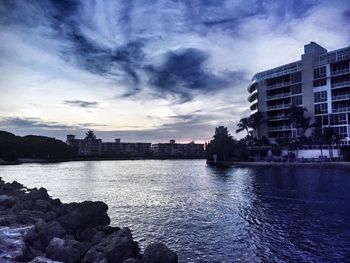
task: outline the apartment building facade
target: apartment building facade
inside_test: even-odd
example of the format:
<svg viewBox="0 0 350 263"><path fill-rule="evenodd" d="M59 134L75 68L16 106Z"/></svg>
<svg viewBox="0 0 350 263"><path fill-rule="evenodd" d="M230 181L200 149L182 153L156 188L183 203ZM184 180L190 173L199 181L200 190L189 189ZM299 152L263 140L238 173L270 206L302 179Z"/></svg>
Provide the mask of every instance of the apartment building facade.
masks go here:
<svg viewBox="0 0 350 263"><path fill-rule="evenodd" d="M249 95L248 100L250 103L251 115L261 111L264 120L254 132L254 136L260 139L265 136L272 141L280 137L300 137L300 130L293 126L290 119L291 106L302 106L307 109L306 116L310 117L312 123L317 123L322 127L332 127L337 132L344 142L350 141L350 46L345 48L329 52L315 42L312 42L304 46L304 54L302 54L300 60L265 71L257 73L253 76L252 81L248 88ZM305 135L310 135L312 129L309 129Z"/></svg>
<svg viewBox="0 0 350 263"><path fill-rule="evenodd" d="M182 144L176 143L175 140L170 140L169 143L160 143L152 144L152 151L155 157L163 157L167 158L168 157L189 158L203 158L205 157L205 153L204 144L197 144L193 142Z"/></svg>

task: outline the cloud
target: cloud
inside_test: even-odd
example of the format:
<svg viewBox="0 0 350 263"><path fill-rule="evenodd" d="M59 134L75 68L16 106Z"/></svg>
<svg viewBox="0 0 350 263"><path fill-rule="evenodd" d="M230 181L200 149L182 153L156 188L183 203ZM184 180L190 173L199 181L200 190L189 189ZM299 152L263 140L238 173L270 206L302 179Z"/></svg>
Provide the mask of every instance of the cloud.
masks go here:
<svg viewBox="0 0 350 263"><path fill-rule="evenodd" d="M59 124L61 123L55 122L46 122L40 119L41 118L15 117L6 117L8 118L4 118L0 119L0 126L4 129L18 128L21 129L30 129L59 130L63 130L61 129L68 130L75 129L78 127L74 125Z"/></svg>
<svg viewBox="0 0 350 263"><path fill-rule="evenodd" d="M70 106L75 106L83 108L94 108L98 107L99 103L95 101L90 101L74 100L65 100L64 103Z"/></svg>

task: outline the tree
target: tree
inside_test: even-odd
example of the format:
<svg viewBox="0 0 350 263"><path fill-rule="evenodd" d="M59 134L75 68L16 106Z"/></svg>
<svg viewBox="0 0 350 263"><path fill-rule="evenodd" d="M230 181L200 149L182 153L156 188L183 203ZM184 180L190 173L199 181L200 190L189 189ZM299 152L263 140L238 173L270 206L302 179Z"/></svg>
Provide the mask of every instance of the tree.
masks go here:
<svg viewBox="0 0 350 263"><path fill-rule="evenodd" d="M250 126L249 118L245 117L241 119L240 120L237 125L238 129L237 128L236 133L239 133L244 130L248 133L246 134L249 135L249 130L248 130Z"/></svg>
<svg viewBox="0 0 350 263"><path fill-rule="evenodd" d="M307 112L307 110L305 107L301 106L293 106L291 107L290 116L290 120L291 122L297 130L300 130L301 128L301 137L305 136L306 131L307 131L309 128L317 126L315 124L311 123L311 118L309 117L305 117L305 112Z"/></svg>
<svg viewBox="0 0 350 263"><path fill-rule="evenodd" d="M227 127L221 126L220 126L215 129L215 133L207 148L207 157L208 159L212 159L214 154L216 154L218 158L216 158L220 161L225 161L230 159L232 155L234 140L230 134L229 133Z"/></svg>
<svg viewBox="0 0 350 263"><path fill-rule="evenodd" d="M323 157L323 146L325 142L325 140L322 129L319 125L318 127L315 128L312 135L313 141L320 147L321 153L321 157Z"/></svg>
<svg viewBox="0 0 350 263"><path fill-rule="evenodd" d="M248 126L252 128L257 134L256 138L257 137L258 138L260 137L259 134L260 125L265 121L262 112L259 111L255 113L248 118Z"/></svg>
<svg viewBox="0 0 350 263"><path fill-rule="evenodd" d="M86 135L84 139L85 140L96 140L96 136L92 130L88 130L86 133Z"/></svg>

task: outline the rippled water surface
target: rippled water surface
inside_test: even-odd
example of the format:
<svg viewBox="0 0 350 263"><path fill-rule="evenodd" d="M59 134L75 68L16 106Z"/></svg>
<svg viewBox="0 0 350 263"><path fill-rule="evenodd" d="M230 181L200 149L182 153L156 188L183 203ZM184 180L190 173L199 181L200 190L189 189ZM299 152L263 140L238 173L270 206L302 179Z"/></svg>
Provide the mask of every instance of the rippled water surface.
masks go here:
<svg viewBox="0 0 350 263"><path fill-rule="evenodd" d="M350 173L343 170L323 170L301 168L297 169L264 167L219 169L207 166L203 160L173 161L141 160L139 161L106 161L74 162L54 164L26 164L15 166L0 166L0 175L6 181L17 180L29 187L45 187L53 197L57 197L66 202L88 200L101 200L109 204L109 213L113 225L130 227L136 240L144 247L155 240L163 242L176 251L181 262L348 262L350 258Z"/></svg>

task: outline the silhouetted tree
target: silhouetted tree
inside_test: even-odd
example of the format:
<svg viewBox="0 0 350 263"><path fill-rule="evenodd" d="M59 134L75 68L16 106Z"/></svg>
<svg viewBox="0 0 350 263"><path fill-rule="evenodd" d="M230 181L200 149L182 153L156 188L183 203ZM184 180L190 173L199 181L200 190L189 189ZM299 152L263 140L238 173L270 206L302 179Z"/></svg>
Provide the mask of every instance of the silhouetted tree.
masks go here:
<svg viewBox="0 0 350 263"><path fill-rule="evenodd" d="M250 126L249 122L249 118L245 117L241 119L240 120L237 124L238 130L237 128L236 133L239 133L243 131L244 129L247 133L248 136L249 134L249 130L248 130Z"/></svg>
<svg viewBox="0 0 350 263"><path fill-rule="evenodd" d="M96 136L92 130L88 130L86 133L86 135L84 139L85 140L96 140Z"/></svg>

